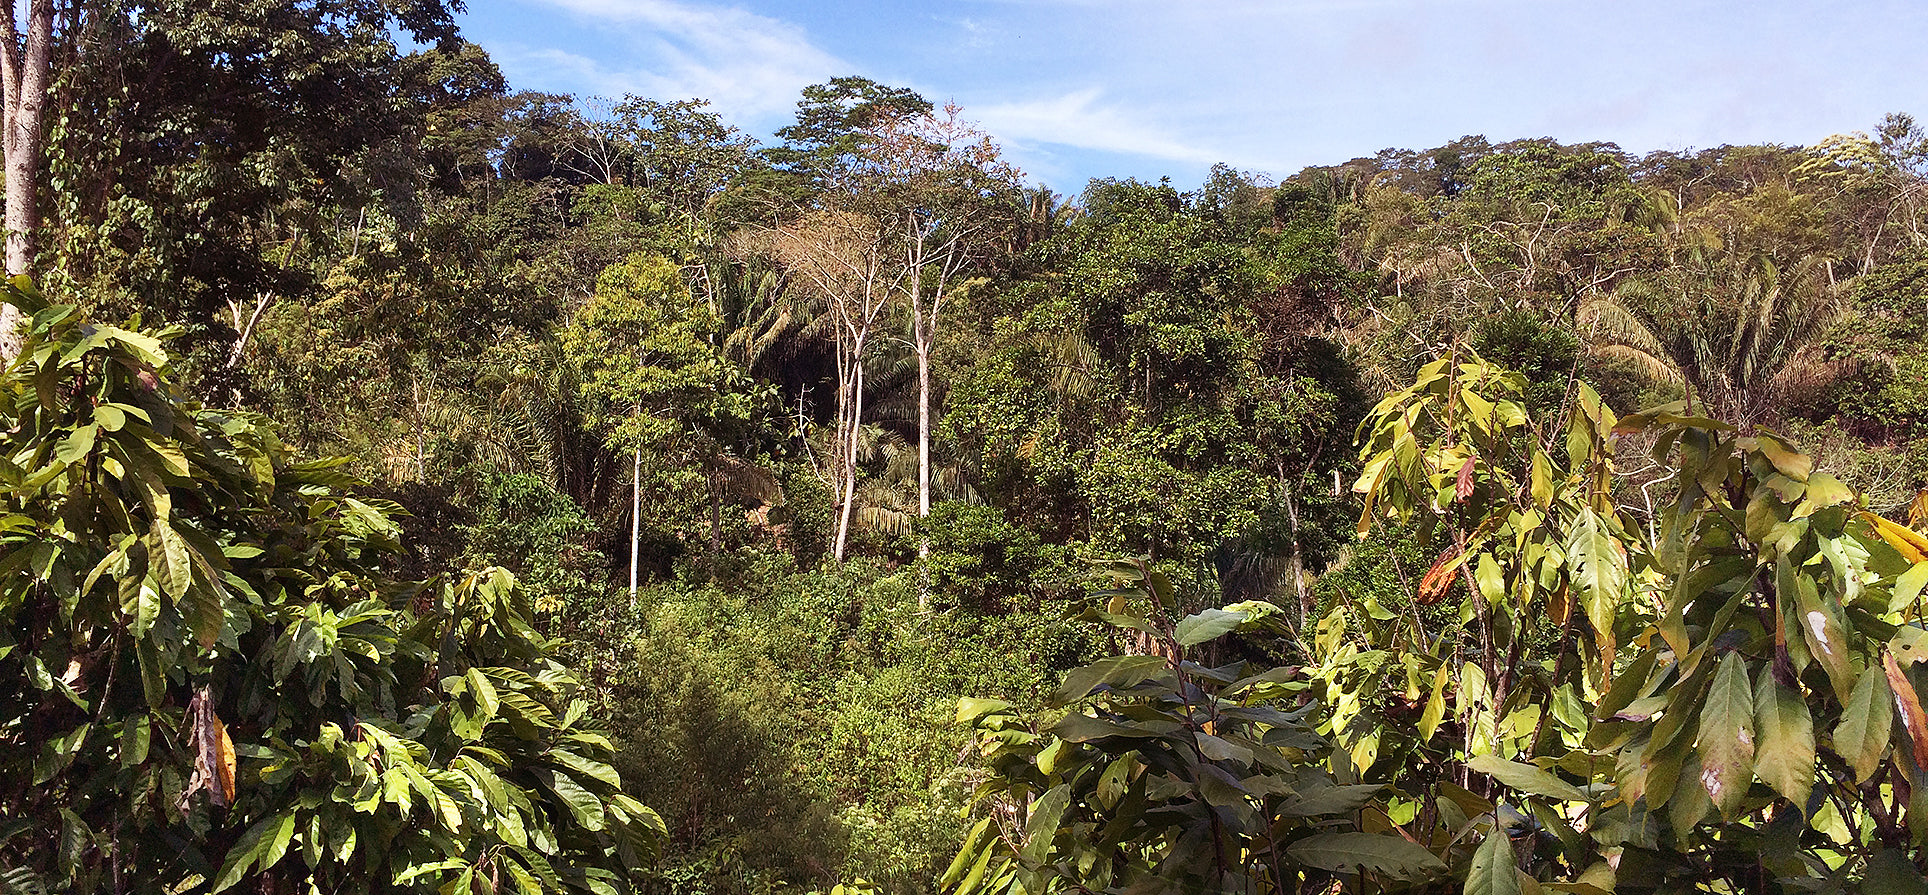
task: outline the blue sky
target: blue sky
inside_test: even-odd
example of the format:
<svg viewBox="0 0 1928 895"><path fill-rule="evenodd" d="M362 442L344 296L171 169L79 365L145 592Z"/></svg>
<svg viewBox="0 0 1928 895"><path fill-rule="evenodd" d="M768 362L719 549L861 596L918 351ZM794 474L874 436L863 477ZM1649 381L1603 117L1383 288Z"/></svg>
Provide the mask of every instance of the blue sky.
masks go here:
<svg viewBox="0 0 1928 895"><path fill-rule="evenodd" d="M1755 0L1748 2L1621 0L1002 0L803 2L799 0L471 0L464 33L491 53L515 88L586 94L708 99L726 121L762 138L789 121L801 87L850 73L914 89L938 104L956 102L1035 180L1073 194L1092 176L1170 177L1183 188L1197 185L1216 160L1277 177L1393 147L1424 149L1476 132L1497 140L1547 135L1563 141L1611 140L1634 152L1753 142L1812 143L1832 133L1872 129L1888 111L1928 115L1928 9L1920 0Z"/></svg>

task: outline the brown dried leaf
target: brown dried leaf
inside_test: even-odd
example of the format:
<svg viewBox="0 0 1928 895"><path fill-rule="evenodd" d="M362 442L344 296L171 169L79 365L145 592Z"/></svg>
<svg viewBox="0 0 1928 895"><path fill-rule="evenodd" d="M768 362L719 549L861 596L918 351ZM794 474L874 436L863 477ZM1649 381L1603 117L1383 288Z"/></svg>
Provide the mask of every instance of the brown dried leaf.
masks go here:
<svg viewBox="0 0 1928 895"><path fill-rule="evenodd" d="M214 712L207 686L201 686L187 706L188 742L194 753L194 766L192 774L180 797L180 804L184 809L191 795L204 789L209 793L210 801L218 807L227 807L233 803L236 790L236 758L233 744L222 722Z"/></svg>
<svg viewBox="0 0 1928 895"><path fill-rule="evenodd" d="M236 791L236 755L234 747L223 722L210 711L210 717L213 721L215 744L214 752L216 776L216 786L210 789L216 793L214 800L216 805L221 806L231 805L235 801Z"/></svg>
<svg viewBox="0 0 1928 895"><path fill-rule="evenodd" d="M1420 582L1416 598L1421 605L1430 605L1437 602L1452 584L1457 565L1454 561L1460 556L1460 550L1456 548L1447 548L1439 557Z"/></svg>
<svg viewBox="0 0 1928 895"><path fill-rule="evenodd" d="M1928 768L1928 713L1925 713L1912 683L1905 674L1892 653L1884 650L1882 657L1884 670L1899 714L1912 746L1912 755L1917 767Z"/></svg>

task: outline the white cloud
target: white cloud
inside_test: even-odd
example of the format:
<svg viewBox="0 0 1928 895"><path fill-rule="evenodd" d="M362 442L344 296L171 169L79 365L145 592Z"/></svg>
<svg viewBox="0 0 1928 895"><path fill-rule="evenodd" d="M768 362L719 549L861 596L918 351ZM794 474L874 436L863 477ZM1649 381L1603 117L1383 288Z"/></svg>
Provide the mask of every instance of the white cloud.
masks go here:
<svg viewBox="0 0 1928 895"><path fill-rule="evenodd" d="M703 98L735 117L761 119L788 113L802 87L842 73L853 67L815 45L801 26L738 9L662 0L542 0L610 27L626 38L635 51L635 65L617 67L560 49L523 49L512 52L511 64L554 65L605 94L633 93L659 98Z"/></svg>
<svg viewBox="0 0 1928 895"><path fill-rule="evenodd" d="M1139 120L1117 105L1102 103L1102 93L1094 87L1044 99L974 107L968 114L999 139L1012 144L1042 143L1196 163L1208 163L1219 160L1212 150L1184 143L1154 124Z"/></svg>

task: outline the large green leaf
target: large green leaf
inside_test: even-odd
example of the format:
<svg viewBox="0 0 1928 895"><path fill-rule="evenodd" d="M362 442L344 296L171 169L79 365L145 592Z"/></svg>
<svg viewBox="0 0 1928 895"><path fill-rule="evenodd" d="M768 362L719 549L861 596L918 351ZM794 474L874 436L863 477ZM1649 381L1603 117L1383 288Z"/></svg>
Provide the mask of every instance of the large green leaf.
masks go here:
<svg viewBox="0 0 1928 895"><path fill-rule="evenodd" d="M1117 656L1105 658L1067 673L1061 685L1054 694L1054 703L1063 705L1083 698L1100 685L1130 687L1160 673L1169 667L1169 663L1161 656Z"/></svg>
<svg viewBox="0 0 1928 895"><path fill-rule="evenodd" d="M1812 720L1807 703L1798 691L1781 685L1774 680L1772 668L1764 668L1760 671L1755 693L1756 721L1759 740L1755 757L1755 773L1800 810L1804 810L1816 776L1816 748Z"/></svg>
<svg viewBox="0 0 1928 895"><path fill-rule="evenodd" d="M1025 843L1021 855L1029 862L1035 864L1043 861L1062 822L1063 816L1071 801L1071 792L1068 784L1059 784L1048 791L1034 802L1025 826Z"/></svg>
<svg viewBox="0 0 1928 895"><path fill-rule="evenodd" d="M1585 792L1536 765L1502 759L1492 755L1478 755L1467 762L1467 768L1488 775L1514 790L1571 802L1585 802L1590 800Z"/></svg>
<svg viewBox="0 0 1928 895"><path fill-rule="evenodd" d="M1381 785L1346 785L1322 787L1308 790L1286 801L1278 810L1279 815L1285 817L1320 817L1338 815L1356 811L1368 804L1386 788Z"/></svg>
<svg viewBox="0 0 1928 895"><path fill-rule="evenodd" d="M538 776L545 781L575 819L584 829L592 831L602 830L607 822L603 801L568 775L560 772L542 771Z"/></svg>
<svg viewBox="0 0 1928 895"><path fill-rule="evenodd" d="M1752 781L1755 749L1754 698L1740 653L1730 652L1721 658L1701 711L1700 733L1697 745L1702 765L1701 781L1714 805L1726 816L1731 817L1741 804ZM1693 706L1680 706L1673 711L1692 711Z"/></svg>
<svg viewBox="0 0 1928 895"><path fill-rule="evenodd" d="M943 890L959 883L975 861L981 851L986 851L992 818L986 817L973 826L966 835L962 847L953 861L938 882L938 889Z"/></svg>
<svg viewBox="0 0 1928 895"><path fill-rule="evenodd" d="M1008 710L1013 707L1010 702L997 699L973 697L961 697L958 702L956 721L960 723L973 722L988 715Z"/></svg>
<svg viewBox="0 0 1928 895"><path fill-rule="evenodd" d="M1857 783L1865 782L1878 768L1887 751L1893 724L1893 712L1885 676L1872 668L1863 672L1843 710L1832 736L1832 749L1850 764Z"/></svg>
<svg viewBox="0 0 1928 895"><path fill-rule="evenodd" d="M253 868L265 869L281 858L285 853L294 831L295 817L292 811L281 815L265 818L247 829L229 850L210 892L220 892L235 885Z"/></svg>
<svg viewBox="0 0 1928 895"><path fill-rule="evenodd" d="M1907 853L1897 849L1884 849L1873 856L1868 862L1860 891L1874 895L1928 895L1928 883Z"/></svg>
<svg viewBox="0 0 1928 895"><path fill-rule="evenodd" d="M1504 830L1496 827L1485 839L1475 852L1468 873L1464 895L1521 895L1522 890L1515 852Z"/></svg>
<svg viewBox="0 0 1928 895"><path fill-rule="evenodd" d="M149 566L166 595L179 601L192 585L192 563L188 554L190 549L186 542L167 520L157 519L152 524L148 539Z"/></svg>
<svg viewBox="0 0 1928 895"><path fill-rule="evenodd" d="M562 749L553 749L546 755L580 778L593 779L613 788L619 788L622 783L616 770L608 764L583 757L570 750Z"/></svg>
<svg viewBox="0 0 1928 895"><path fill-rule="evenodd" d="M1394 836L1357 832L1315 834L1293 843L1285 849L1290 857L1311 867L1334 872L1355 872L1361 868L1396 880L1417 881L1432 879L1447 873L1447 865L1431 852L1412 842Z"/></svg>
<svg viewBox="0 0 1928 895"><path fill-rule="evenodd" d="M1575 517L1566 546L1571 586L1595 631L1610 638L1619 607L1623 604L1628 582L1628 563L1626 547L1612 531L1609 523L1591 508L1582 508Z"/></svg>
<svg viewBox="0 0 1928 895"><path fill-rule="evenodd" d="M1086 742L1111 737L1148 738L1158 736L1162 733L1142 726L1120 724L1084 714L1070 714L1051 728L1051 732L1071 742Z"/></svg>
<svg viewBox="0 0 1928 895"><path fill-rule="evenodd" d="M1174 637L1181 646L1192 646L1212 640L1231 632L1247 619L1246 614L1218 609L1206 609L1180 620L1175 629Z"/></svg>

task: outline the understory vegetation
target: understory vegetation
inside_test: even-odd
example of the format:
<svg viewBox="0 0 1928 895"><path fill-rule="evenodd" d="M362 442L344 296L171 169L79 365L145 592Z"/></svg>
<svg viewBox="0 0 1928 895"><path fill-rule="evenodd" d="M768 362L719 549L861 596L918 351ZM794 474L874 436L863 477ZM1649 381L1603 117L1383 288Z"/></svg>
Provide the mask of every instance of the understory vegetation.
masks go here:
<svg viewBox="0 0 1928 895"><path fill-rule="evenodd" d="M1066 196L1029 181L962 110L858 76L806 87L792 124L760 143L693 98L575 97L515 91L440 3L25 2L8 69L6 365L0 376L0 892L881 893L1928 892L1928 620L1928 131L1904 113L1819 143L1635 154L1613 144L1465 138L1272 177L1219 165L1199 188L1101 178ZM30 78L38 39L48 120L14 140Z"/></svg>

